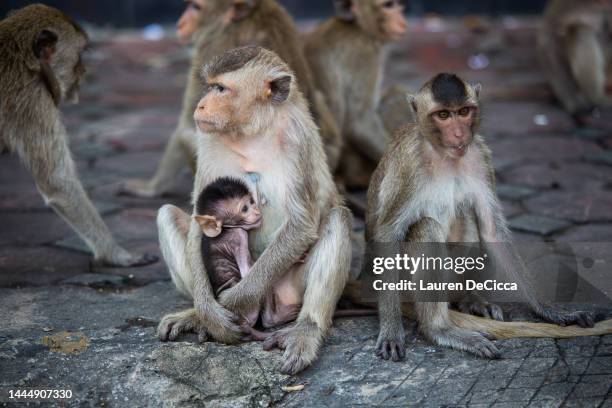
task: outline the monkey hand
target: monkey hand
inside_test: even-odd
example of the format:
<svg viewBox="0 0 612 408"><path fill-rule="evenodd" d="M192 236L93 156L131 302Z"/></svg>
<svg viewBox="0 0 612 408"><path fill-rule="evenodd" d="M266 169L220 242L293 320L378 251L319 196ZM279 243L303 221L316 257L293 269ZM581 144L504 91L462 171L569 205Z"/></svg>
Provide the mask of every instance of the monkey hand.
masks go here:
<svg viewBox="0 0 612 408"><path fill-rule="evenodd" d="M197 317L195 309L188 309L188 310L164 316L158 326L157 333L160 340L164 342L169 341L175 341L181 333L194 332L198 335L198 341L201 343L205 342L208 338L207 333Z"/></svg>
<svg viewBox="0 0 612 408"><path fill-rule="evenodd" d="M153 198L157 197L161 195L159 191L155 188L149 180L134 179L126 181L121 187L119 191L119 195L124 195L133 196L141 198Z"/></svg>
<svg viewBox="0 0 612 408"><path fill-rule="evenodd" d="M253 305L260 305L266 295L266 289L258 285L256 281L251 282L247 282L248 276L235 286L224 291L219 296L218 301L222 306L235 314L241 316L247 316L253 309Z"/></svg>
<svg viewBox="0 0 612 408"><path fill-rule="evenodd" d="M235 344L240 342L244 336L239 324L241 320L239 316L224 308L216 302L207 301L205 305L195 301L195 314L197 323L195 327L201 327L201 330L205 330L213 339L219 342L227 344Z"/></svg>
<svg viewBox="0 0 612 408"><path fill-rule="evenodd" d="M96 257L95 263L105 266L122 267L136 267L149 265L155 263L159 260L159 257L155 255L146 253L142 254L133 254L121 247L115 246L109 253Z"/></svg>

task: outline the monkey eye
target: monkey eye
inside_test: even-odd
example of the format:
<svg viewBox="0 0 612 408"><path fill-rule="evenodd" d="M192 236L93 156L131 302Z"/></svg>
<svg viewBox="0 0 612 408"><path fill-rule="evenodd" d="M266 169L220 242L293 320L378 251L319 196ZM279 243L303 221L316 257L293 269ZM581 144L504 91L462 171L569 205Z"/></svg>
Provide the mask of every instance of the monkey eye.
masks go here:
<svg viewBox="0 0 612 408"><path fill-rule="evenodd" d="M226 87L221 84L215 84L212 86L217 92L222 93L224 93L227 89Z"/></svg>
<svg viewBox="0 0 612 408"><path fill-rule="evenodd" d="M188 9L192 9L198 11L202 10L201 9L200 5L195 2L190 0L186 0L185 2L187 6Z"/></svg>
<svg viewBox="0 0 612 408"><path fill-rule="evenodd" d="M242 212L245 213L248 211L248 206L246 205L245 204L242 208Z"/></svg>
<svg viewBox="0 0 612 408"><path fill-rule="evenodd" d="M255 202L253 198L250 199L250 204L253 205L255 204Z"/></svg>
<svg viewBox="0 0 612 408"><path fill-rule="evenodd" d="M388 9L392 8L396 5L396 1L394 0L388 0L382 4L382 7Z"/></svg>
<svg viewBox="0 0 612 408"><path fill-rule="evenodd" d="M445 110L441 111L436 113L438 114L436 114L440 119L445 120L449 118L450 116L450 115L449 111Z"/></svg>
<svg viewBox="0 0 612 408"><path fill-rule="evenodd" d="M459 113L460 116L468 116L471 110L469 107L464 107L460 109L458 113Z"/></svg>

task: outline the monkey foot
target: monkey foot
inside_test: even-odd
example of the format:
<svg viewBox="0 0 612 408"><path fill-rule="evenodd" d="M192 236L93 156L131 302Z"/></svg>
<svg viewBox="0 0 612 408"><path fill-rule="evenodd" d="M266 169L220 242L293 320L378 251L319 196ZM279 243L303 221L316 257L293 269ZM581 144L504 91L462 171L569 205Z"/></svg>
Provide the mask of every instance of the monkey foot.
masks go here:
<svg viewBox="0 0 612 408"><path fill-rule="evenodd" d="M486 302L482 301L477 301L471 302L460 302L456 304L456 308L463 313L469 314L482 317L500 321L504 321L504 316L503 311L500 306Z"/></svg>
<svg viewBox="0 0 612 408"><path fill-rule="evenodd" d="M308 367L316 358L323 336L323 332L314 322L308 321L301 321L290 327L277 331L264 341L264 350L270 350L274 348L284 349L283 359L283 363L281 367L281 372L285 374L294 375Z"/></svg>
<svg viewBox="0 0 612 408"><path fill-rule="evenodd" d="M175 341L180 334L194 332L198 335L198 341L201 343L205 342L208 338L206 331L200 325L195 312L195 309L190 309L185 311L164 316L158 326L157 332L159 339L164 342L169 341Z"/></svg>
<svg viewBox="0 0 612 408"><path fill-rule="evenodd" d="M399 324L389 324L381 325L379 334L376 345L376 356L382 359L386 360L390 359L395 362L398 362L404 359L406 355L405 338L404 328L400 320Z"/></svg>
<svg viewBox="0 0 612 408"><path fill-rule="evenodd" d="M112 256L108 258L102 258L95 261L95 263L103 266L116 267L137 267L146 266L155 263L159 261L159 257L155 255L147 253L137 256L132 255L127 253L116 256Z"/></svg>
<svg viewBox="0 0 612 408"><path fill-rule="evenodd" d="M117 195L124 195L142 198L153 198L157 197L161 195L155 188L151 187L151 183L147 180L142 180L136 179L127 181L122 185Z"/></svg>
<svg viewBox="0 0 612 408"><path fill-rule="evenodd" d="M274 335L275 332L265 332L254 329L249 323L245 323L240 325L242 331L246 336L242 339L245 341L260 341L264 342Z"/></svg>
<svg viewBox="0 0 612 408"><path fill-rule="evenodd" d="M405 344L402 342L391 340L383 340L377 345L376 350L376 355L380 358L386 360L390 359L395 362L398 362L404 359L406 355L406 351Z"/></svg>
<svg viewBox="0 0 612 408"><path fill-rule="evenodd" d="M577 325L583 328L592 328L595 323L594 315L590 312L578 311L566 314L548 308L544 308L540 311L535 311L536 314L545 321L562 326Z"/></svg>
<svg viewBox="0 0 612 408"><path fill-rule="evenodd" d="M485 333L464 330L458 328L453 327L449 328L436 330L428 329L423 334L437 345L471 353L480 357L494 359L500 358L501 354L499 350L490 340L490 336Z"/></svg>

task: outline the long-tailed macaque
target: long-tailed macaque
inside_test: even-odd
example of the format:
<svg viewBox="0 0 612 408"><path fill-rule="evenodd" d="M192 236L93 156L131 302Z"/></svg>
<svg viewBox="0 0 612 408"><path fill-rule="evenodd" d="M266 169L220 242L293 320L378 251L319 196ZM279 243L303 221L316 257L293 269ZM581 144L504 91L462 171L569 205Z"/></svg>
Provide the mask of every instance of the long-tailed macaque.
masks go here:
<svg viewBox="0 0 612 408"><path fill-rule="evenodd" d="M612 54L612 0L551 0L546 10L538 35L538 47L542 66L557 97L563 106L573 117L578 124L582 125L595 108L612 107L612 98L606 95L607 68Z"/></svg>
<svg viewBox="0 0 612 408"><path fill-rule="evenodd" d="M84 30L66 15L53 8L38 4L24 7L0 22L0 145L19 155L24 164L31 172L39 191L47 203L62 217L67 221L91 249L97 262L115 266L132 266L145 265L157 261L157 257L148 254L140 255L132 254L117 244L108 229L90 201L78 178L68 146L68 138L58 106L62 101L77 101L80 82L86 70L80 57L88 43L88 37Z"/></svg>
<svg viewBox="0 0 612 408"><path fill-rule="evenodd" d="M394 109L386 109L381 106L381 89L386 57L385 44L400 39L407 33L407 24L404 14L404 8L399 0L335 0L336 17L321 23L306 39L305 52L315 78L316 86L324 92L328 104L341 129L344 140L344 148L340 166L341 180L350 188L367 188L371 174L384 152L393 132L410 118L412 112L405 100L405 93L394 88L383 99L394 105ZM394 115L399 107L402 113Z"/></svg>
<svg viewBox="0 0 612 408"><path fill-rule="evenodd" d="M417 95L410 97L417 121L398 132L375 172L367 195L366 236L367 242L458 242L505 243L510 241L508 229L495 189L495 178L490 152L478 130L480 122L480 85L472 86L453 74L439 74L424 85ZM500 332L506 323L493 320L473 320L472 316L449 311L447 303L423 303L414 304L420 331L430 340L437 344L491 358L499 356L499 351L489 338ZM386 359L400 360L405 354L402 309L397 291L382 291L379 297L380 334L377 343L377 354ZM525 300L536 315L549 322L562 325L593 326L593 318L590 313L580 312L562 314L540 304L531 293L524 292ZM499 264L508 266L503 270L509 274L511 282L523 283L526 272L511 250L502 245L489 245L486 252ZM527 322L517 328L508 326L504 337L519 337L533 331ZM564 336L562 328L555 332L549 328L546 334Z"/></svg>
<svg viewBox="0 0 612 408"><path fill-rule="evenodd" d="M259 199L263 218L261 227L250 233L250 250L255 261L249 274L233 287L221 293L217 301L206 273L200 246L202 234L199 224L175 206L167 205L159 209L158 222L161 248L174 282L179 290L194 299L194 308L164 317L158 326L161 340L173 340L182 332L195 329L201 339L209 335L220 342L235 343L243 336L235 320L264 301L275 285L286 273L298 273L303 286L303 303L296 322L289 327L275 332L271 344L285 349L281 371L294 374L314 362L324 336L331 324L334 310L348 278L351 253L350 237L352 217L350 211L344 207L331 176L321 141L293 71L274 52L258 47L244 47L229 51L211 60L205 67L201 76L202 86L206 90L195 110L194 118L197 125L198 160L194 192L198 192L218 177L233 177L243 180ZM297 262L306 252L304 263Z"/></svg>
<svg viewBox="0 0 612 408"><path fill-rule="evenodd" d="M325 101L323 94L315 89L311 73L304 55L296 27L288 13L274 0L196 0L188 3L188 8L180 21L178 29L179 35L183 40L194 39L196 51L184 96L183 107L178 126L170 140L154 177L150 181L136 180L128 182L123 191L127 193L147 197L160 195L172 188L178 175L188 161L194 162L196 149L193 113L203 92L202 86L198 79L198 73L202 65L214 56L236 47L251 45L263 46L276 52L295 71L316 122L319 126L328 163L332 171L337 167L342 143L341 133Z"/></svg>

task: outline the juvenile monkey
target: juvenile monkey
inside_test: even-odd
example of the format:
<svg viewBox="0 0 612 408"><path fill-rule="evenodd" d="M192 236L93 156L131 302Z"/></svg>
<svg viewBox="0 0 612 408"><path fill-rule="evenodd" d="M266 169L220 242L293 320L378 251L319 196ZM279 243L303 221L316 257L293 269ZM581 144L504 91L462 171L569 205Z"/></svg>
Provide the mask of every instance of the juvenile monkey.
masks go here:
<svg viewBox="0 0 612 408"><path fill-rule="evenodd" d="M316 82L316 86L324 92L326 100L341 129L345 145L340 167L341 178L349 188L367 188L370 177L385 150L393 132L410 118L412 113L405 99L405 93L394 87L381 101L382 81L386 59L386 44L404 37L407 31L407 22L404 16L404 8L400 0L335 0L336 16L320 24L306 39L305 52ZM391 109L387 104L394 105Z"/></svg>
<svg viewBox="0 0 612 408"><path fill-rule="evenodd" d="M538 34L538 48L542 66L550 81L554 92L563 106L572 116L578 125L585 125L585 119L592 113L593 109L612 106L612 98L606 95L606 79L612 48L610 44L612 37L612 0L551 0L546 10Z"/></svg>
<svg viewBox="0 0 612 408"><path fill-rule="evenodd" d="M348 278L351 253L350 235L352 218L349 210L344 207L331 176L321 141L293 71L277 54L259 47L241 47L227 52L211 60L203 69L201 80L206 91L195 109L194 118L198 128L198 160L194 191L199 192L208 184L220 177L241 178L260 198L262 226L250 232L250 250L256 260L249 274L233 287L222 292L216 300L206 272L200 248L202 232L198 223L176 207L167 204L159 210L158 221L161 249L177 288L194 299L194 308L163 317L158 330L161 340L173 340L182 332L195 330L202 339L209 335L224 343L236 343L242 335L234 321L262 303L278 281L288 273L295 273L301 283L302 306L294 324L275 333L267 345L285 348L281 371L295 374L314 362L324 336L331 324L334 310ZM305 263L297 263L306 251Z"/></svg>
<svg viewBox="0 0 612 408"><path fill-rule="evenodd" d="M418 121L398 132L375 172L367 195L366 236L367 242L478 242L487 247L487 252L497 264L503 265L511 280L524 287L526 273L522 264L506 246L486 244L491 243L509 243L510 236L500 204L495 192L495 178L490 152L478 130L480 122L480 85L472 86L453 74L439 74L424 85L417 95L409 97ZM414 307L421 332L436 344L470 352L480 356L492 358L499 356L498 348L488 339L494 334L488 327L498 328L505 323L487 319L474 326L471 316L449 311L447 303L435 303L415 303ZM405 354L402 309L397 291L382 291L379 297L380 334L377 343L377 354L385 359L400 360ZM577 312L565 315L543 306L531 293L524 292L525 300L536 315L549 322L564 325L593 326L593 318L589 313ZM475 304L472 309L483 310L489 304ZM513 332L514 337L521 337L520 329ZM529 331L526 324L523 332Z"/></svg>
<svg viewBox="0 0 612 408"><path fill-rule="evenodd" d="M185 92L182 111L177 129L171 137L155 175L151 180L132 180L125 185L124 192L138 196L149 197L161 195L171 189L178 175L188 161L194 164L196 149L195 130L193 120L193 114L204 90L197 76L201 67L213 57L236 47L251 45L263 46L277 53L295 72L315 120L320 128L328 164L332 170L336 169L339 158L342 140L339 128L327 105L321 92L315 90L311 72L305 57L295 24L284 8L274 0L199 0L188 3L188 8L181 18L178 28L179 37L185 40L194 39L196 54L193 59L187 86Z"/></svg>
<svg viewBox="0 0 612 408"><path fill-rule="evenodd" d="M261 227L262 220L261 213L254 199L245 183L240 180L225 177L218 179L206 187L199 196L196 203L196 214L194 218L202 230L202 250L206 269L216 296L224 290L234 286L249 273L252 261L248 245L248 231Z"/></svg>
<svg viewBox="0 0 612 408"><path fill-rule="evenodd" d="M67 221L92 250L96 261L113 266L133 266L146 265L157 261L157 257L148 254L140 255L132 254L117 244L89 199L78 178L68 146L68 138L58 106L63 101L76 101L81 80L85 72L81 56L88 43L88 37L84 30L66 15L56 9L38 4L18 10L0 22L0 126L0 145L19 155L24 164L32 174L39 191L47 203L63 218Z"/></svg>

